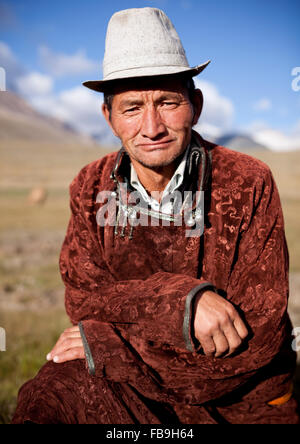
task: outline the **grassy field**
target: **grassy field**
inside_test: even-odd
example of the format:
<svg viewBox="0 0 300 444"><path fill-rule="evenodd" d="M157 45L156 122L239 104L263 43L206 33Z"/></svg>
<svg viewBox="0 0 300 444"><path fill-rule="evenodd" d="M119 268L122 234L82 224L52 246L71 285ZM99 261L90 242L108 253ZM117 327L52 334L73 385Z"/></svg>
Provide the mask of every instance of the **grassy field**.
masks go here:
<svg viewBox="0 0 300 444"><path fill-rule="evenodd" d="M24 382L33 377L45 361L45 357L60 334L69 324L64 308L64 290L58 270L58 257L69 217L69 207L68 186L73 178L84 165L104 155L109 150L96 147L88 147L39 144L27 144L18 140L8 146L0 143L0 203L1 207L0 230L0 326L5 328L7 337L7 352L0 352L0 423L8 423L15 408L18 389ZM254 152L253 156L259 158L268 164L273 172L280 192L284 212L292 275L298 277L292 281L292 306L295 325L300 325L300 318L298 314L300 286L300 229L298 220L300 212L300 152L288 153ZM48 195L44 205L29 205L28 198L31 187L42 186L47 190Z"/></svg>
<svg viewBox="0 0 300 444"><path fill-rule="evenodd" d="M6 347L7 351L1 353L0 370L0 379L1 383L0 398L0 424L9 423L14 412L16 404L17 390L24 382L32 378L46 361L45 357L57 340L60 334L70 324L62 308L44 311L38 311L26 310L26 313L17 311L7 311L1 312L0 319L0 324L5 325L6 329L7 340Z"/></svg>

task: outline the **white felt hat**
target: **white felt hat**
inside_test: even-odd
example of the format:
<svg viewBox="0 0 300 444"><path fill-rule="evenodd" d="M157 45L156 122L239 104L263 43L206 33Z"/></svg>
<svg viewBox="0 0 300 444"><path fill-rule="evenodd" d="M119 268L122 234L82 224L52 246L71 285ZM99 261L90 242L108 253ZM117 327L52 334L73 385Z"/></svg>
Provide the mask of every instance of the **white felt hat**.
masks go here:
<svg viewBox="0 0 300 444"><path fill-rule="evenodd" d="M89 81L84 82L83 85L93 90L103 92L112 81L142 77L157 76L184 73L194 76L199 74L211 62L209 61L191 68L188 63L185 52L180 39L173 25L164 12L156 8L145 7L123 10L116 13L110 19L107 30L105 46L105 53L103 63L103 80Z"/></svg>

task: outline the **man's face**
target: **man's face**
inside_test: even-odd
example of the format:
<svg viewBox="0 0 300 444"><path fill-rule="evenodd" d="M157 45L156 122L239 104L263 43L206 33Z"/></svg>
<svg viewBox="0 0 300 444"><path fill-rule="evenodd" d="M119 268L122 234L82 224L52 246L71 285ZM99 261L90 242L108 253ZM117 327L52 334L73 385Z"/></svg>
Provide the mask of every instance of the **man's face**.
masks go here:
<svg viewBox="0 0 300 444"><path fill-rule="evenodd" d="M203 105L196 98L194 106L190 101L187 89L177 80L162 81L158 86L146 88L120 90L115 92L110 115L107 106L103 105L103 113L114 133L121 141L132 161L149 168L158 168L172 164L178 156L184 152L190 141L192 127L197 121Z"/></svg>

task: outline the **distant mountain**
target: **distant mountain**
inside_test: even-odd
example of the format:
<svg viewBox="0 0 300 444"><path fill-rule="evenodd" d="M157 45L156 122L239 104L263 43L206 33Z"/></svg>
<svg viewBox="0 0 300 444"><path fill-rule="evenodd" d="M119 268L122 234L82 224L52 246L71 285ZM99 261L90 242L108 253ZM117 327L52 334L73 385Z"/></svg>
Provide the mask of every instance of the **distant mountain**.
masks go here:
<svg viewBox="0 0 300 444"><path fill-rule="evenodd" d="M222 146L238 151L243 152L247 152L253 150L269 150L266 146L259 144L256 142L249 136L245 134L231 133L230 134L226 134L216 139L215 143Z"/></svg>
<svg viewBox="0 0 300 444"><path fill-rule="evenodd" d="M69 143L94 145L95 141L88 136L82 135L75 131L71 126L51 117L42 114L35 110L22 98L16 94L10 91L0 92L0 140L13 140L36 141L58 143Z"/></svg>

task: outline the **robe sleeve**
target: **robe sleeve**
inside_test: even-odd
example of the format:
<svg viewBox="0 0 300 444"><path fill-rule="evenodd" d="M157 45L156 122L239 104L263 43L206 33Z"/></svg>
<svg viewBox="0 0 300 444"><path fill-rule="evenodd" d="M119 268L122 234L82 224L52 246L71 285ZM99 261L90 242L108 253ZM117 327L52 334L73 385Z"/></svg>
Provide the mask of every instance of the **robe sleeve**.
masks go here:
<svg viewBox="0 0 300 444"><path fill-rule="evenodd" d="M80 321L91 319L109 323L132 324L139 324L139 333L144 339L166 343L185 351L193 349L192 328L191 322L192 316L192 304L194 296L203 290L214 287L211 283L185 275L162 272L156 273L144 280L140 279L116 281L107 268L104 260L101 255L101 248L98 248L99 241L95 236L90 223L80 205L80 177L70 185L71 205L71 217L60 255L60 267L62 278L65 284L65 299L66 309L72 323L76 324Z"/></svg>
<svg viewBox="0 0 300 444"><path fill-rule="evenodd" d="M152 368L145 363L141 357L122 336L117 328L113 324L90 319L78 323L83 341L86 358L86 365L89 371L92 376L101 377L105 376L109 380L120 382L124 382L132 384L142 392L154 393L158 396L160 400L164 397L159 376Z"/></svg>
<svg viewBox="0 0 300 444"><path fill-rule="evenodd" d="M245 215L243 228L236 251L236 261L232 271L227 289L227 299L237 306L243 315L249 327L250 333L249 346L247 350L232 360L233 365L241 363L241 371L246 370L257 369L267 364L278 354L289 331L287 328L289 324L287 311L289 287L288 277L289 259L284 229L284 221L279 194L270 170L266 168L264 175L257 183L249 200L245 207Z"/></svg>

